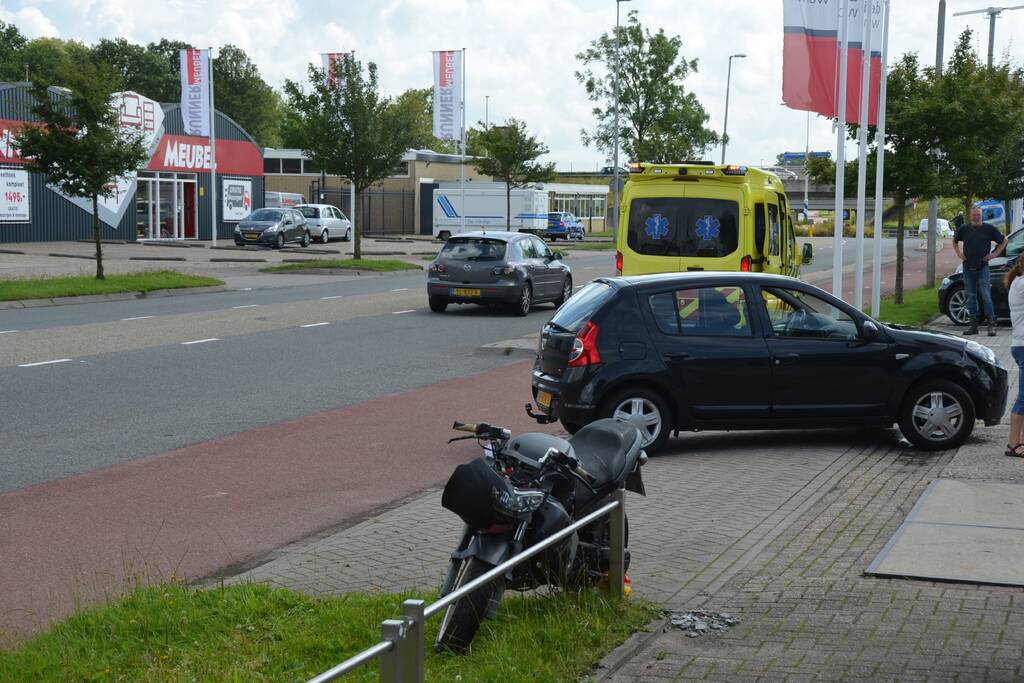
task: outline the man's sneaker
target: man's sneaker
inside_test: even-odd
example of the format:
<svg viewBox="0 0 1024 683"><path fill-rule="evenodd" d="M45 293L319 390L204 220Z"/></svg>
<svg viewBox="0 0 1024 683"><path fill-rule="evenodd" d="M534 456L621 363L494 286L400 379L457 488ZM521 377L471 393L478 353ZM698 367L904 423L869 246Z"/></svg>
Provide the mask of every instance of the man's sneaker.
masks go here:
<svg viewBox="0 0 1024 683"><path fill-rule="evenodd" d="M989 321L987 334L991 337L996 336L996 331L997 323L994 321Z"/></svg>
<svg viewBox="0 0 1024 683"><path fill-rule="evenodd" d="M978 323L977 318L972 317L969 328L963 332L963 336L969 336L978 334Z"/></svg>

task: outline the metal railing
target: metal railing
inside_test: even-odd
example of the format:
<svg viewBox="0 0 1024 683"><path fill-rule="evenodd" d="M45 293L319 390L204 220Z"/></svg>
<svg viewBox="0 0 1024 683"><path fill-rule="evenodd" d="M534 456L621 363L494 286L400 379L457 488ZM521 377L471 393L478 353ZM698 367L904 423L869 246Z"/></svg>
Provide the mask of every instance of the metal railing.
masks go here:
<svg viewBox="0 0 1024 683"><path fill-rule="evenodd" d="M380 660L380 682L385 683L424 683L425 621L484 585L501 577L510 570L607 514L610 521L610 545L608 593L619 600L624 596L625 563L625 490L619 489L614 492L612 501L456 590L427 606L423 600L405 600L402 607L402 618L383 621L381 625L381 641L313 678L307 683L327 683L375 660Z"/></svg>

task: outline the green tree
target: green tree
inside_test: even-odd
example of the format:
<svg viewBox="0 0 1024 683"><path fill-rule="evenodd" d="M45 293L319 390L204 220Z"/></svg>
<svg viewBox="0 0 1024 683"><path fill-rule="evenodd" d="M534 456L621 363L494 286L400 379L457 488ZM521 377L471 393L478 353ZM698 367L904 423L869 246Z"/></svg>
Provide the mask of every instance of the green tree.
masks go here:
<svg viewBox="0 0 1024 683"><path fill-rule="evenodd" d="M98 198L112 195L114 180L136 170L148 159L148 152L140 135L127 132L120 127L116 111L112 104L112 94L124 89L116 74L108 67L83 61L66 74L61 74L61 81L71 90L67 96L55 100L44 82L37 82L31 91L35 104L32 109L41 124L24 126L16 137L15 144L21 156L29 161L28 170L45 176L48 182L69 196L91 199L96 253L96 279L104 279Z"/></svg>
<svg viewBox="0 0 1024 683"><path fill-rule="evenodd" d="M278 93L263 80L257 67L242 49L232 45L226 45L219 50L214 60L214 95L216 108L240 124L261 146L274 147L280 146L280 129L282 114L282 102Z"/></svg>
<svg viewBox="0 0 1024 683"><path fill-rule="evenodd" d="M357 198L353 247L353 258L361 258L360 212L362 193L374 183L391 175L412 141L412 122L407 108L397 106L393 100L382 95L379 90L377 65L370 61L364 71L363 64L352 56L335 64L334 80L328 79L323 69L311 64L307 70L310 87L308 92L298 83L286 81L285 90L288 103L292 110L290 134L309 158L327 173L348 178L353 183Z"/></svg>
<svg viewBox="0 0 1024 683"><path fill-rule="evenodd" d="M654 34L640 24L636 11L630 11L626 25L618 28L620 47L619 73L620 93L620 145L627 159L647 161L668 161L698 158L720 141L718 135L707 127L709 116L694 94L686 90L684 80L692 73L697 73L697 59L687 60L681 55L682 41L679 36L668 37L661 28ZM606 33L590 43L590 48L575 55L583 68L574 74L595 106L593 110L597 125L594 131L581 130L583 144L594 146L611 157L614 140L614 75L616 71L615 35Z"/></svg>
<svg viewBox="0 0 1024 683"><path fill-rule="evenodd" d="M538 158L548 152L546 145L528 134L525 123L510 117L502 126L493 126L480 132L476 142L487 155L474 159L473 163L480 173L498 178L506 184L506 229L510 230L511 217L510 198L512 189L535 183L548 181L555 176L555 164L536 162Z"/></svg>
<svg viewBox="0 0 1024 683"><path fill-rule="evenodd" d="M408 89L395 99L395 106L404 111L403 115L408 117L411 122L411 129L412 141L409 146L418 149L428 149L441 153L453 154L457 152L457 142L438 139L433 134L433 87Z"/></svg>
<svg viewBox="0 0 1024 683"><path fill-rule="evenodd" d="M162 56L141 45L131 43L123 38L112 39L102 39L92 47L92 52L96 60L110 66L118 75L126 90L131 90L159 102L177 102L180 97L180 80L178 71L173 69Z"/></svg>
<svg viewBox="0 0 1024 683"><path fill-rule="evenodd" d="M19 81L25 78L25 68L18 56L28 41L16 26L0 21L0 78L4 81Z"/></svg>
<svg viewBox="0 0 1024 683"><path fill-rule="evenodd" d="M65 41L55 38L39 38L27 42L17 54L17 58L21 63L21 70L16 79L23 80L27 71L30 81L48 86L53 85L67 87L66 78L80 64L92 61L90 50L83 44L75 41Z"/></svg>

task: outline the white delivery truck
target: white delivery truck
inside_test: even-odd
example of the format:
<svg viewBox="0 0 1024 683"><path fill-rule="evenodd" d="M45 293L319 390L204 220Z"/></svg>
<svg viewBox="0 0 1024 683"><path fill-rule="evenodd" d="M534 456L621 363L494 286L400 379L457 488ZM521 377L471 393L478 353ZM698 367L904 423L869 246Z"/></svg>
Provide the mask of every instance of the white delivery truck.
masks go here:
<svg viewBox="0 0 1024 683"><path fill-rule="evenodd" d="M507 202L505 185L496 185L486 187L466 187L464 198L459 187L436 188L433 192L433 236L446 241L450 236L463 232L482 230L505 231L507 224L506 218ZM548 220L548 191L538 188L512 189L510 197L511 220L510 227L512 231L542 234L546 231Z"/></svg>

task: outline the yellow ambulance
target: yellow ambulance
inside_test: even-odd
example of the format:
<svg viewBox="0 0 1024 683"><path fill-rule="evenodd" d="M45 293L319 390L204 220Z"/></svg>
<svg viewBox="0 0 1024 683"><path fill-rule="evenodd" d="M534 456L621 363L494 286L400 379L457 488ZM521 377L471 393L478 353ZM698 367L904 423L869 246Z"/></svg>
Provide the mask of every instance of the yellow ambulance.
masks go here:
<svg viewBox="0 0 1024 683"><path fill-rule="evenodd" d="M782 183L776 175L759 169L735 165L716 165L711 162L688 162L680 164L633 163L622 191L617 242L616 266L619 273L625 275L694 271L752 271L798 276L800 265L810 263L814 253L808 242L798 254L790 207Z"/></svg>

